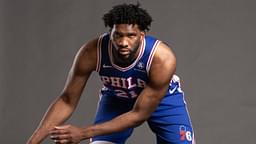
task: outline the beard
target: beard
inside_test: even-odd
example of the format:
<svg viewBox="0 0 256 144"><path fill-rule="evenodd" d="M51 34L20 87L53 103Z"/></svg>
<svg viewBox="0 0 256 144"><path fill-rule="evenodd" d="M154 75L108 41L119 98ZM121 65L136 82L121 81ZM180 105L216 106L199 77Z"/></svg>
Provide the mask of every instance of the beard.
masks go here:
<svg viewBox="0 0 256 144"><path fill-rule="evenodd" d="M122 67L124 67L130 65L136 58L136 54L140 46L139 40L138 42L136 42L135 46L130 51L129 49L129 54L125 55L122 55L120 51L115 49L114 50L114 59L116 64Z"/></svg>

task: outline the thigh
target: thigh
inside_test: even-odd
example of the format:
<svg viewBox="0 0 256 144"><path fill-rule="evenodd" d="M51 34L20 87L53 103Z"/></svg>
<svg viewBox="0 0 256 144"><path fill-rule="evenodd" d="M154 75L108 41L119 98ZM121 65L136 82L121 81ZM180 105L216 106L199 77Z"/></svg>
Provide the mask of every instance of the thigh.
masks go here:
<svg viewBox="0 0 256 144"><path fill-rule="evenodd" d="M193 143L194 139L194 135L192 127L187 125L178 124L166 126L159 127L151 124L151 128L154 132L156 136L157 144L195 144Z"/></svg>
<svg viewBox="0 0 256 144"><path fill-rule="evenodd" d="M95 119L95 124L100 123L102 123L110 120L126 112L130 111L130 110L132 107L132 105L128 105L130 104L113 97L107 96L102 96L99 102ZM116 133L100 136L93 137L91 140L93 141L91 142L98 141L106 141L114 143L123 144L131 134L133 130L134 129L130 128L123 131Z"/></svg>
<svg viewBox="0 0 256 144"><path fill-rule="evenodd" d="M151 129L155 134L157 138L157 143L160 144L164 143L165 144L193 144L193 140L194 134L192 126L188 112L185 104L180 104L182 105L176 106L160 105L157 109L151 116L148 120L148 123Z"/></svg>

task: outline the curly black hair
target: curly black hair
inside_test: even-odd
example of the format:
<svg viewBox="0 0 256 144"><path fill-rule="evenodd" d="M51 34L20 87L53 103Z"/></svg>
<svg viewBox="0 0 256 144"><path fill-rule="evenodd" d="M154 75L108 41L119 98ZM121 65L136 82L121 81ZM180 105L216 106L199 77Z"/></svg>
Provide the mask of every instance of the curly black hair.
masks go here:
<svg viewBox="0 0 256 144"><path fill-rule="evenodd" d="M110 27L112 29L114 24L136 24L138 25L140 30L143 31L148 31L152 21L152 17L149 15L145 9L140 8L140 4L138 2L136 5L132 4L128 4L124 3L124 4L114 6L108 13L104 14L103 18L105 26L108 27Z"/></svg>

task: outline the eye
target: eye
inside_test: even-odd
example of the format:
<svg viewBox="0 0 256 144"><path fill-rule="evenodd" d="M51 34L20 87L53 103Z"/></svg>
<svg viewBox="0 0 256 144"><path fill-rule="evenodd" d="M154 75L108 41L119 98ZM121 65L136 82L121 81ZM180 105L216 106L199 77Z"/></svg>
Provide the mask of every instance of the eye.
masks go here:
<svg viewBox="0 0 256 144"><path fill-rule="evenodd" d="M136 35L137 34L131 33L127 35L129 38L134 38Z"/></svg>
<svg viewBox="0 0 256 144"><path fill-rule="evenodd" d="M117 32L114 32L114 36L115 38L119 38L122 37L122 34Z"/></svg>

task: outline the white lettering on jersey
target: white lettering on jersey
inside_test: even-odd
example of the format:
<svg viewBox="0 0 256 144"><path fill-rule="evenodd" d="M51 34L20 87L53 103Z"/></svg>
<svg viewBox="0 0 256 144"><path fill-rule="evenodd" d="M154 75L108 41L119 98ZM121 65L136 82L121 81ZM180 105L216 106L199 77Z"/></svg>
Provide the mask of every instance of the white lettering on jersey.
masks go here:
<svg viewBox="0 0 256 144"><path fill-rule="evenodd" d="M106 84L110 82L110 81L109 77L105 76L101 76L101 81L102 79L103 84Z"/></svg>
<svg viewBox="0 0 256 144"><path fill-rule="evenodd" d="M121 82L119 77L110 77L111 81L111 85L114 87L121 87L121 83L119 82Z"/></svg>
<svg viewBox="0 0 256 144"><path fill-rule="evenodd" d="M132 83L132 77L130 77L127 79L128 83L128 89L130 89L137 86L135 85L137 84Z"/></svg>
<svg viewBox="0 0 256 144"><path fill-rule="evenodd" d="M115 90L116 96L126 98L130 97L131 98L135 98L139 95L138 94L134 92L136 91L129 91L129 93L126 92L126 91L119 89L117 89Z"/></svg>
<svg viewBox="0 0 256 144"><path fill-rule="evenodd" d="M121 78L122 86L122 88L127 88L126 79L127 78Z"/></svg>
<svg viewBox="0 0 256 144"><path fill-rule="evenodd" d="M138 87L142 88L146 87L146 82L140 79L137 79L137 81Z"/></svg>
<svg viewBox="0 0 256 144"><path fill-rule="evenodd" d="M131 89L135 87L144 88L146 86L146 82L144 80L137 78L130 77L126 78L115 77L101 76L101 79L104 85L110 85L114 87L119 88Z"/></svg>
<svg viewBox="0 0 256 144"><path fill-rule="evenodd" d="M121 97L127 98L128 97L126 92L122 90L118 89L115 90L116 96Z"/></svg>

